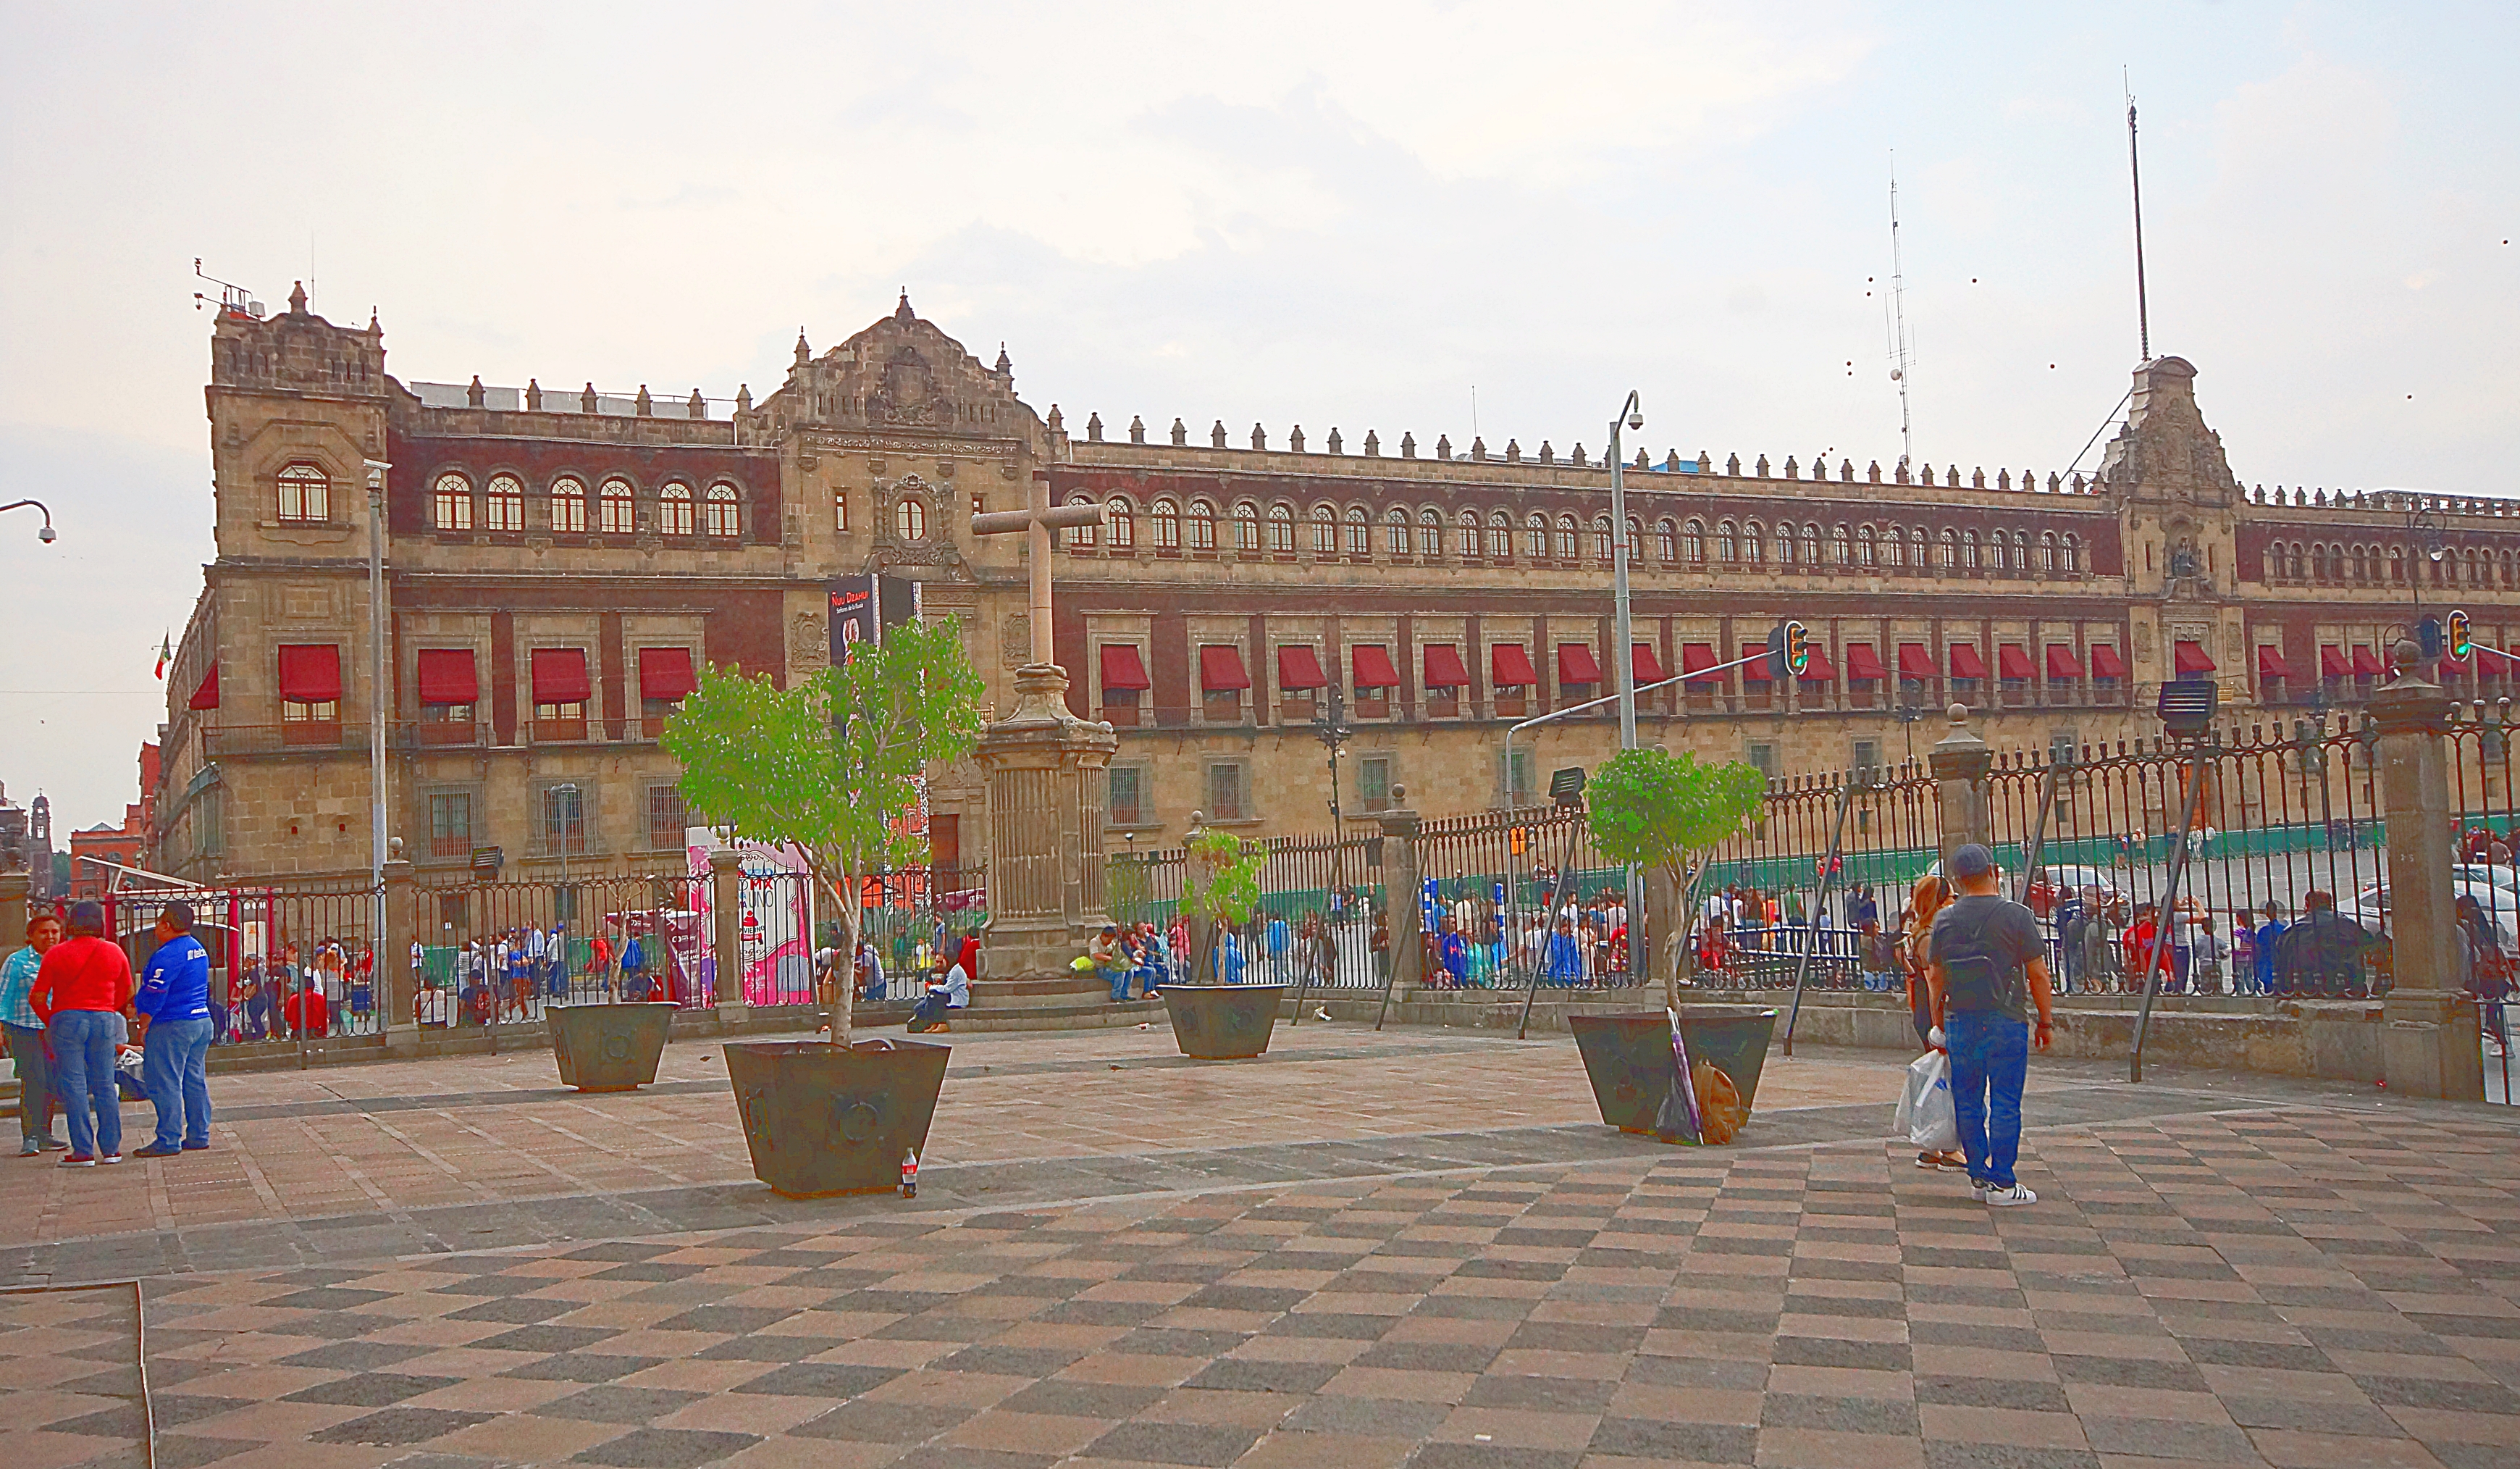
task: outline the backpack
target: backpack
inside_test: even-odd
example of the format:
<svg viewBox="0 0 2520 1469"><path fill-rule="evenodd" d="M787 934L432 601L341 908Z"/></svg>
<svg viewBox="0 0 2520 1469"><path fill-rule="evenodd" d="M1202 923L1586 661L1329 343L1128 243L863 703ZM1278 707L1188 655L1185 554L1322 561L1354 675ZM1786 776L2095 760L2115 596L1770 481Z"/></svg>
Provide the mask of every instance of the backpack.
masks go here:
<svg viewBox="0 0 2520 1469"><path fill-rule="evenodd" d="M1948 1010L1991 1010L2017 1013L2025 1011L2029 1002L2025 966L2011 955L2002 951L1986 930L1984 917L1968 921L1957 902L1938 917L1928 954L1944 963L1946 978L1946 1002ZM1939 940L1939 931L1947 922L1953 926L1955 943L1946 947ZM1989 915L2001 910L1996 904L1980 905L1978 912Z"/></svg>

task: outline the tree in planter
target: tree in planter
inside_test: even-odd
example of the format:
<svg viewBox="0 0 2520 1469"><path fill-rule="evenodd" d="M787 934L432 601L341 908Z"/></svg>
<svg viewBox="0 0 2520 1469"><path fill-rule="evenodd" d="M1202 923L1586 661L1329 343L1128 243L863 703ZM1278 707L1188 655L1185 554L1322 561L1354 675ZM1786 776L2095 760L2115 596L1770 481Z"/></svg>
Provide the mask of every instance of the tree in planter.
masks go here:
<svg viewBox="0 0 2520 1469"><path fill-rule="evenodd" d="M1674 754L1654 748L1623 751L1594 770L1587 789L1590 830L1600 855L1616 862L1662 871L1680 896L1679 933L1663 941L1667 1005L1677 1008L1679 972L1688 916L1694 909L1694 892L1688 880L1688 857L1733 835L1761 808L1767 778L1755 767L1736 761L1718 766L1700 764L1692 753Z"/></svg>
<svg viewBox="0 0 2520 1469"><path fill-rule="evenodd" d="M1207 977L1215 926L1220 923L1238 928L1249 920L1261 897L1260 876L1268 857L1266 846L1248 842L1230 832L1203 829L1193 834L1187 846L1182 907L1191 920L1191 984L1221 983L1224 976Z"/></svg>
<svg viewBox="0 0 2520 1469"><path fill-rule="evenodd" d="M914 780L928 764L965 757L979 741L982 681L970 664L956 619L888 627L880 644L856 644L846 659L783 691L773 680L711 668L662 729L659 743L682 763L681 789L690 807L750 839L791 845L837 905L844 958L829 1026L835 1044L848 1046L855 992L854 972L864 880L881 870L917 862L924 840L900 830L896 820L918 801Z"/></svg>

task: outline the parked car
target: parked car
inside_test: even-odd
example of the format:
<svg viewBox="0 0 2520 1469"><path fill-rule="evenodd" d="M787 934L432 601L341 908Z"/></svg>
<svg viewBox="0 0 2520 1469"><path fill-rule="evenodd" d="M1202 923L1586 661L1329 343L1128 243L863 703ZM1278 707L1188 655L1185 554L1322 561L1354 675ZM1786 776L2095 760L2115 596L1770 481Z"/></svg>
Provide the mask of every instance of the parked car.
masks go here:
<svg viewBox="0 0 2520 1469"><path fill-rule="evenodd" d="M2500 946L2506 955L2520 956L2520 893L2494 887L2461 887L2462 895L2474 895L2487 914L2500 928ZM2351 902L2339 902L2339 915L2359 924L2368 933L2379 934L2390 911L2390 890L2386 884L2369 887L2357 894Z"/></svg>
<svg viewBox="0 0 2520 1469"><path fill-rule="evenodd" d="M2024 900L2040 918L2048 918L2063 899L2087 888L2098 890L2104 907L2124 896L2107 868L2069 864L2042 867L2032 876Z"/></svg>

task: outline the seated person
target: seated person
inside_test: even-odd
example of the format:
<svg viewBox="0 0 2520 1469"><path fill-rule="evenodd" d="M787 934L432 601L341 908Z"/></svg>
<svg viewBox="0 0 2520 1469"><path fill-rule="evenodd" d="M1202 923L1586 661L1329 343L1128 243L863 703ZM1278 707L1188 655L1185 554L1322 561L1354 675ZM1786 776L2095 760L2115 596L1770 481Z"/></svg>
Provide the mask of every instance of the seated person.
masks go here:
<svg viewBox="0 0 2520 1469"><path fill-rule="evenodd" d="M329 1034L329 1007L321 987L310 985L290 995L284 1006L284 1017L291 1029L305 1036L320 1037Z"/></svg>
<svg viewBox="0 0 2520 1469"><path fill-rule="evenodd" d="M941 981L929 984L908 1022L907 1030L912 1033L950 1031L950 1012L968 1007L972 973L977 968L978 941L972 937L962 940L958 956Z"/></svg>
<svg viewBox="0 0 2520 1469"><path fill-rule="evenodd" d="M1127 946L1120 935L1117 925L1106 924L1089 944L1088 955L1096 972L1110 986L1110 999L1116 1003L1128 999L1129 973L1132 963Z"/></svg>

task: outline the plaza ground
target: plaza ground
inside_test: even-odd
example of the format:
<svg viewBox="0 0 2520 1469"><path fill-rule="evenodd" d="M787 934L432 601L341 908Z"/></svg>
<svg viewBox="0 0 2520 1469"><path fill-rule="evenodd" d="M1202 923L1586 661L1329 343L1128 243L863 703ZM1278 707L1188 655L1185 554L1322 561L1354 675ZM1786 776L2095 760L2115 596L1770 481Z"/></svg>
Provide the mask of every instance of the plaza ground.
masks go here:
<svg viewBox="0 0 2520 1469"><path fill-rule="evenodd" d="M218 1078L213 1152L87 1171L0 1158L0 1283L22 1289L142 1277L156 1463L488 1469L492 1464L952 1466L1104 1464L1552 1466L1700 1463L1954 1469L2196 1463L2468 1468L2520 1463L2520 1121L2508 1109L2404 1101L2367 1089L2155 1068L2140 1088L2102 1063L2037 1062L2022 1171L2040 1205L1991 1212L1883 1139L1904 1056L1813 1049L1770 1059L1752 1126L1729 1149L1672 1149L1602 1128L1569 1039L1306 1024L1255 1064L1186 1063L1162 1030L959 1036L918 1199L778 1200L751 1180L715 1041L669 1046L658 1085L634 1095L562 1092L538 1052ZM109 1287L0 1296L0 1460L17 1469L143 1462L133 1291Z"/></svg>

